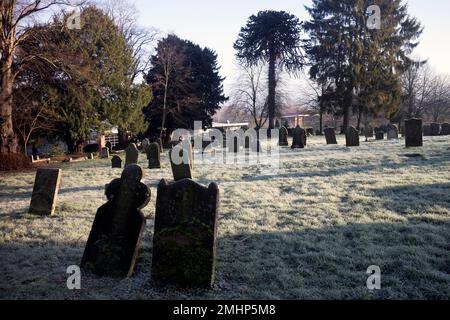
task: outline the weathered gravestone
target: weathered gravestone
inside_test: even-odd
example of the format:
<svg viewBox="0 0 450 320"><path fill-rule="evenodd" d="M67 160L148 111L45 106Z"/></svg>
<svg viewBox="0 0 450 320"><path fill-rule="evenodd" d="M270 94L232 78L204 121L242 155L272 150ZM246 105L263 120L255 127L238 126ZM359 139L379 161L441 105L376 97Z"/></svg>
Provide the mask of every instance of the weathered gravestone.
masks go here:
<svg viewBox="0 0 450 320"><path fill-rule="evenodd" d="M327 145L336 144L337 144L336 136L334 128L325 128L325 130L324 131Z"/></svg>
<svg viewBox="0 0 450 320"><path fill-rule="evenodd" d="M147 149L150 145L150 140L147 138L146 138L142 141L141 145L142 149L142 152L147 153Z"/></svg>
<svg viewBox="0 0 450 320"><path fill-rule="evenodd" d="M450 135L450 124L448 123L443 123L442 126L441 131L441 135L446 136L446 135Z"/></svg>
<svg viewBox="0 0 450 320"><path fill-rule="evenodd" d="M125 148L126 158L125 163L125 167L132 164L136 164L138 163L139 151L134 143L130 143L126 149Z"/></svg>
<svg viewBox="0 0 450 320"><path fill-rule="evenodd" d="M346 131L346 146L349 147L353 147L358 146L360 145L360 141L358 132L354 127L350 126Z"/></svg>
<svg viewBox="0 0 450 320"><path fill-rule="evenodd" d="M367 140L374 137L374 129L370 126L366 126L364 129L364 135L366 139Z"/></svg>
<svg viewBox="0 0 450 320"><path fill-rule="evenodd" d="M302 128L299 126L298 126L294 129L293 138L293 142L291 147L292 149L303 148L306 146L306 131Z"/></svg>
<svg viewBox="0 0 450 320"><path fill-rule="evenodd" d="M376 140L384 140L384 132L380 130L378 130L375 132L375 136Z"/></svg>
<svg viewBox="0 0 450 320"><path fill-rule="evenodd" d="M429 136L433 135L431 133L431 126L429 125L424 125L423 128L423 136Z"/></svg>
<svg viewBox="0 0 450 320"><path fill-rule="evenodd" d="M440 135L441 127L440 129L440 124L436 123L431 123L430 126L430 135L433 136L438 136Z"/></svg>
<svg viewBox="0 0 450 320"><path fill-rule="evenodd" d="M219 189L216 183L211 183L208 188L189 179L186 179L170 184L163 180L159 183L156 204L155 224L153 242L152 278L156 283L177 285L183 287L210 287L214 284L217 225L217 214L219 202Z"/></svg>
<svg viewBox="0 0 450 320"><path fill-rule="evenodd" d="M90 160L94 160L95 158L93 153L89 153L88 158Z"/></svg>
<svg viewBox="0 0 450 320"><path fill-rule="evenodd" d="M109 158L110 155L109 150L106 146L105 148L102 148L100 153L100 157L103 159Z"/></svg>
<svg viewBox="0 0 450 320"><path fill-rule="evenodd" d="M399 137L399 131L397 126L393 124L389 124L388 127L387 139L390 140L394 139L398 139Z"/></svg>
<svg viewBox="0 0 450 320"><path fill-rule="evenodd" d="M29 211L30 214L39 215L54 215L56 207L56 201L59 189L61 177L61 169L42 169L38 169L36 173L32 196Z"/></svg>
<svg viewBox="0 0 450 320"><path fill-rule="evenodd" d="M108 148L110 154L112 151L112 143L108 141L108 142L105 143L105 147Z"/></svg>
<svg viewBox="0 0 450 320"><path fill-rule="evenodd" d="M190 143L186 141L183 141L172 148L169 154L173 176L175 181L177 181L188 178L193 179L192 171L193 167L193 160L192 147Z"/></svg>
<svg viewBox="0 0 450 320"><path fill-rule="evenodd" d="M405 121L405 139L406 147L419 147L423 146L422 124L422 119L410 119Z"/></svg>
<svg viewBox="0 0 450 320"><path fill-rule="evenodd" d="M141 211L150 201L150 189L144 184L140 182L143 176L142 168L137 165L132 164L125 168L120 179L113 180L106 188L107 203L100 207L96 214L81 262L81 267L87 269L100 276L125 277L131 277L133 273L138 254L145 225L145 219Z"/></svg>
<svg viewBox="0 0 450 320"><path fill-rule="evenodd" d="M289 146L288 139L288 130L284 126L279 129L279 146Z"/></svg>
<svg viewBox="0 0 450 320"><path fill-rule="evenodd" d="M158 143L151 143L147 148L146 150L147 158L149 162L149 169L157 169L161 168L160 150L159 145Z"/></svg>
<svg viewBox="0 0 450 320"><path fill-rule="evenodd" d="M115 155L111 160L112 166L112 168L122 168L122 160L119 156Z"/></svg>

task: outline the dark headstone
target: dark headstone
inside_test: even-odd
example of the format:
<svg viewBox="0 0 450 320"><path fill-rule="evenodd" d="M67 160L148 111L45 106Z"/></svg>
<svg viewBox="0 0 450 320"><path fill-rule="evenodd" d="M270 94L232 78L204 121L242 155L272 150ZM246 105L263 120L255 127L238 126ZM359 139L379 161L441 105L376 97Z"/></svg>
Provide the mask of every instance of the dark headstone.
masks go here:
<svg viewBox="0 0 450 320"><path fill-rule="evenodd" d="M284 126L279 129L279 146L289 146L288 139L288 131Z"/></svg>
<svg viewBox="0 0 450 320"><path fill-rule="evenodd" d="M113 156L111 160L112 168L122 168L122 160L119 156L115 155L116 156Z"/></svg>
<svg viewBox="0 0 450 320"><path fill-rule="evenodd" d="M81 263L81 267L87 269L100 276L126 277L130 277L133 273L138 254L145 225L145 219L141 211L149 202L150 198L150 189L144 184L140 182L143 176L143 170L137 165L131 164L125 168L120 179L115 179L107 186L106 193L108 201L98 209L92 227L85 249Z"/></svg>
<svg viewBox="0 0 450 320"><path fill-rule="evenodd" d="M422 119L410 119L405 121L405 139L406 147L419 147L423 146L422 124Z"/></svg>
<svg viewBox="0 0 450 320"><path fill-rule="evenodd" d="M384 140L384 132L380 130L379 130L375 132L375 136L376 140Z"/></svg>
<svg viewBox="0 0 450 320"><path fill-rule="evenodd" d="M336 144L337 144L336 136L334 128L326 128L324 131L327 145Z"/></svg>
<svg viewBox="0 0 450 320"><path fill-rule="evenodd" d="M238 153L240 149L241 144L239 137L235 136L234 136L232 141L229 142L231 142L231 146L228 146L228 148L229 152Z"/></svg>
<svg viewBox="0 0 450 320"><path fill-rule="evenodd" d="M159 147L158 143L153 143L148 145L146 150L147 156L148 161L149 159L149 169L157 169L161 168L160 150Z"/></svg>
<svg viewBox="0 0 450 320"><path fill-rule="evenodd" d="M109 158L110 152L109 154L109 150L106 146L105 148L102 148L100 153L100 157L103 159L105 159Z"/></svg>
<svg viewBox="0 0 450 320"><path fill-rule="evenodd" d="M366 126L364 129L364 134L365 138L370 139L368 138L373 138L374 136L374 129L370 126Z"/></svg>
<svg viewBox="0 0 450 320"><path fill-rule="evenodd" d="M39 215L54 215L56 207L56 201L59 189L61 177L61 169L42 169L38 169L36 173L32 196L29 211L30 214Z"/></svg>
<svg viewBox="0 0 450 320"><path fill-rule="evenodd" d="M147 153L147 150L150 145L150 140L147 138L146 138L142 141L141 145L142 149L142 152Z"/></svg>
<svg viewBox="0 0 450 320"><path fill-rule="evenodd" d="M293 142L291 147L292 149L303 148L306 146L306 131L302 128L299 126L298 126L294 129L293 138Z"/></svg>
<svg viewBox="0 0 450 320"><path fill-rule="evenodd" d="M134 143L130 143L126 149L125 148L126 158L125 163L125 167L132 164L136 164L138 163L139 151Z"/></svg>
<svg viewBox="0 0 450 320"><path fill-rule="evenodd" d="M446 135L450 135L450 124L448 123L443 123L442 126L441 131L441 135L446 136Z"/></svg>
<svg viewBox="0 0 450 320"><path fill-rule="evenodd" d="M108 148L108 149L111 154L112 150L112 143L108 141L108 142L105 143L105 147Z"/></svg>
<svg viewBox="0 0 450 320"><path fill-rule="evenodd" d="M306 128L305 130L308 137L314 136L314 129L312 128Z"/></svg>
<svg viewBox="0 0 450 320"><path fill-rule="evenodd" d="M192 147L189 142L182 142L173 147L169 154L173 176L175 181L177 181L188 178L191 179L193 178L192 172L193 166L193 158ZM175 163L175 159L173 159L173 155L178 155L182 161L177 161L181 163Z"/></svg>
<svg viewBox="0 0 450 320"><path fill-rule="evenodd" d="M387 139L389 140L398 139L399 137L399 131L397 126L393 124L389 124L387 130L388 128L387 135Z"/></svg>
<svg viewBox="0 0 450 320"><path fill-rule="evenodd" d="M430 136L432 135L431 126L429 125L424 125L423 128L423 136Z"/></svg>
<svg viewBox="0 0 450 320"><path fill-rule="evenodd" d="M351 126L347 129L346 134L346 146L349 147L353 147L358 146L360 145L360 141L358 131L353 127Z"/></svg>
<svg viewBox="0 0 450 320"><path fill-rule="evenodd" d="M431 123L430 126L431 136L438 136L440 135L441 127L440 129L440 124L436 123Z"/></svg>
<svg viewBox="0 0 450 320"><path fill-rule="evenodd" d="M152 279L158 283L165 284L172 284L184 287L210 287L214 283L217 224L217 214L219 202L219 188L214 182L207 188L189 179L186 179L170 184L163 180L159 183L156 204L155 225L153 241Z"/></svg>

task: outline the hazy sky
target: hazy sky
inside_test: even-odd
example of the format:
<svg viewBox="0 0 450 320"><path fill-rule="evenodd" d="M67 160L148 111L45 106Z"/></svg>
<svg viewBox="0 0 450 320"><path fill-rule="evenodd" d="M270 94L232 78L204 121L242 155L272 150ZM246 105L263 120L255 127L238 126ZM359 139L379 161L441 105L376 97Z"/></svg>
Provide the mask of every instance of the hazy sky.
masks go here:
<svg viewBox="0 0 450 320"><path fill-rule="evenodd" d="M156 1L146 0L132 0L140 12L140 24L144 26L153 26L164 32L174 33L181 37L215 50L218 54L222 75L227 77L225 87L227 91L235 76L235 53L233 46L241 27L245 25L249 16L261 10L283 10L296 15L301 20L308 20L309 17L304 8L305 5L309 6L312 2L311 0L227 0L223 1L209 0L160 0ZM409 13L418 18L425 28L420 45L415 51L415 55L429 59L430 63L437 71L450 74L450 64L448 60L450 52L450 0L409 0Z"/></svg>

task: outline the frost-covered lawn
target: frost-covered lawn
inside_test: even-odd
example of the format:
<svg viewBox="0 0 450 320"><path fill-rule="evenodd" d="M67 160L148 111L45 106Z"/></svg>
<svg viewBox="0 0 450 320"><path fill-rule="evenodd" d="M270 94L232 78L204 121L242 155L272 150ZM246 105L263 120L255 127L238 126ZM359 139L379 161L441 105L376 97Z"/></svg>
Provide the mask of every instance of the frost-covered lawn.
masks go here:
<svg viewBox="0 0 450 320"><path fill-rule="evenodd" d="M152 201L143 211L148 218L144 241L135 276L130 279L103 279L87 274L82 275L82 291L69 291L66 287L66 267L79 264L97 207L105 202L104 185L121 174L119 169L111 169L109 159L62 165L63 173L56 217L39 218L27 215L35 172L7 174L0 173L0 298L7 299L110 299L198 299L410 299L450 299L450 137L425 138L424 148L404 149L404 140L363 143L359 148L345 148L341 137L339 146L325 146L324 137L314 137L306 149L294 152L287 148L282 151L280 169L270 174L256 166L235 168L231 166L193 168L196 180L204 184L214 181L219 184L221 194L217 248L216 286L210 290L184 290L154 287L150 280L152 241L156 187L160 179L172 177L167 155L163 155L164 169L146 171L145 181L152 189ZM380 265L382 272L382 289L372 293L366 288L367 268L371 265ZM141 165L146 168L145 157L141 155Z"/></svg>

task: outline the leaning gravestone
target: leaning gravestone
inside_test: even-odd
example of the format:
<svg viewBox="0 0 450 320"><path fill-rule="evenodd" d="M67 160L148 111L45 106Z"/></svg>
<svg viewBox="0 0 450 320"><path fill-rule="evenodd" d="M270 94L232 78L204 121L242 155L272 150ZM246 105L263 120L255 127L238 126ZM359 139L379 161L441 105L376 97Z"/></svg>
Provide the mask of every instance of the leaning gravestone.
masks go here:
<svg viewBox="0 0 450 320"><path fill-rule="evenodd" d="M346 132L346 146L349 147L353 147L358 146L360 145L360 141L358 131L352 126L348 128Z"/></svg>
<svg viewBox="0 0 450 320"><path fill-rule="evenodd" d="M32 196L29 211L30 214L37 215L54 215L56 207L56 201L59 189L61 177L61 169L38 169L36 173Z"/></svg>
<svg viewBox="0 0 450 320"><path fill-rule="evenodd" d="M422 122L422 119L410 119L405 121L405 139L406 147L419 147L423 146Z"/></svg>
<svg viewBox="0 0 450 320"><path fill-rule="evenodd" d="M441 127L440 129L440 124L436 123L431 123L430 126L430 135L433 136L438 136L440 135Z"/></svg>
<svg viewBox="0 0 450 320"><path fill-rule="evenodd" d="M219 202L219 189L216 183L211 183L208 188L189 179L186 179L170 184L163 180L158 184L153 242L152 279L158 283L177 285L183 287L210 287L214 283L217 227L217 214Z"/></svg>
<svg viewBox="0 0 450 320"><path fill-rule="evenodd" d="M376 140L384 140L384 132L380 130L379 130L375 132L375 136Z"/></svg>
<svg viewBox="0 0 450 320"><path fill-rule="evenodd" d="M284 126L279 129L279 146L289 146L288 139L288 130Z"/></svg>
<svg viewBox="0 0 450 320"><path fill-rule="evenodd" d="M110 155L109 150L106 146L105 148L102 148L100 155L100 156L102 159L106 159L109 158Z"/></svg>
<svg viewBox="0 0 450 320"><path fill-rule="evenodd" d="M145 138L142 142L141 144L142 148L142 152L147 153L147 149L150 145L150 140L147 138Z"/></svg>
<svg viewBox="0 0 450 320"><path fill-rule="evenodd" d="M136 164L138 163L139 151L134 143L130 143L126 149L125 148L126 158L125 163L125 167L132 164Z"/></svg>
<svg viewBox="0 0 450 320"><path fill-rule="evenodd" d="M337 144L336 136L334 128L325 128L325 130L324 131L327 145Z"/></svg>
<svg viewBox="0 0 450 320"><path fill-rule="evenodd" d="M169 154L173 176L175 181L177 181L188 178L193 179L192 173L193 165L192 145L188 142L181 142L172 148Z"/></svg>
<svg viewBox="0 0 450 320"><path fill-rule="evenodd" d="M294 129L293 138L293 142L291 147L292 149L303 148L306 146L306 131L302 128L299 126L298 126Z"/></svg>
<svg viewBox="0 0 450 320"><path fill-rule="evenodd" d="M161 168L160 152L159 145L158 143L150 143L146 150L147 156L148 161L149 159L149 169L157 169Z"/></svg>
<svg viewBox="0 0 450 320"><path fill-rule="evenodd" d="M399 131L397 126L392 124L389 124L388 127L387 139L389 140L398 139L399 137Z"/></svg>
<svg viewBox="0 0 450 320"><path fill-rule="evenodd" d="M119 156L115 155L111 160L112 166L112 168L122 168L122 160Z"/></svg>
<svg viewBox="0 0 450 320"><path fill-rule="evenodd" d="M133 273L138 254L145 225L145 219L141 211L149 202L150 198L150 189L144 184L140 182L143 176L142 168L137 165L132 164L125 168L120 179L113 180L106 188L107 203L100 207L96 214L81 262L81 267L87 269L100 276L127 277L131 277Z"/></svg>
<svg viewBox="0 0 450 320"><path fill-rule="evenodd" d="M446 136L446 135L450 135L450 124L448 123L443 123L442 126L441 131L441 135Z"/></svg>

